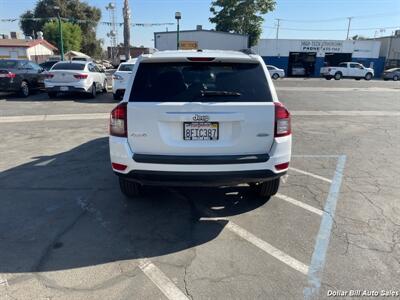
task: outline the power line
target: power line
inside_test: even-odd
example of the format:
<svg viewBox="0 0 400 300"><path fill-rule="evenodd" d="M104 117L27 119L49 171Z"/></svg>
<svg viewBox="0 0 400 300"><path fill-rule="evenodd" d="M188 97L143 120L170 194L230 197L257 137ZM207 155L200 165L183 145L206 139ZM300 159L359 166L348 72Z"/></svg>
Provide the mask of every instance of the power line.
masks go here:
<svg viewBox="0 0 400 300"><path fill-rule="evenodd" d="M347 28L335 29L321 29L301 28L294 28L280 27L280 30L299 31L319 31L323 32L332 31L345 31L349 30ZM359 31L368 30L387 29L395 29L400 28L400 24L399 26L384 27L380 27L360 28L352 28L351 31ZM263 26L264 28L275 29L276 29L276 26Z"/></svg>
<svg viewBox="0 0 400 300"><path fill-rule="evenodd" d="M287 19L281 18L282 21L296 23L318 23L331 22L340 21L348 19L348 17L337 17L337 18L313 20ZM383 13L371 15L365 15L353 16L352 18L360 19L369 18L371 19L376 18L391 16L400 16L400 12L392 12L390 13Z"/></svg>

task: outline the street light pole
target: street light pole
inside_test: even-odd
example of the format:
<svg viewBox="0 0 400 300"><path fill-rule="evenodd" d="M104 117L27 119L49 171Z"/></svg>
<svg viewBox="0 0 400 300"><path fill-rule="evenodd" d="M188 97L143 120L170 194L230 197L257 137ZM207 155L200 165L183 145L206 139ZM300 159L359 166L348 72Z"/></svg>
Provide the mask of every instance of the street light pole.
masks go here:
<svg viewBox="0 0 400 300"><path fill-rule="evenodd" d="M175 14L175 18L177 21L177 50L179 50L180 46L180 40L179 36L180 26L181 13L180 12L176 12Z"/></svg>
<svg viewBox="0 0 400 300"><path fill-rule="evenodd" d="M348 17L348 22L347 35L346 40L350 39L349 38L349 35L350 31L351 21L353 17Z"/></svg>
<svg viewBox="0 0 400 300"><path fill-rule="evenodd" d="M54 9L57 10L58 25L59 41L60 52L61 60L62 62L64 59L64 52L63 39L63 35L61 19L60 14L60 7L56 6L55 5Z"/></svg>

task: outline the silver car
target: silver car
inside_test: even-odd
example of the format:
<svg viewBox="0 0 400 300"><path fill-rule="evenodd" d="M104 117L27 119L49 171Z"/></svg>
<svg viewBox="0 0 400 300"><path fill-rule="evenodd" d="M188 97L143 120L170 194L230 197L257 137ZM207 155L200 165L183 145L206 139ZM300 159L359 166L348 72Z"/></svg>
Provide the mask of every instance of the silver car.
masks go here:
<svg viewBox="0 0 400 300"><path fill-rule="evenodd" d="M393 68L384 71L382 77L385 80L392 80L396 81L400 79L400 68Z"/></svg>

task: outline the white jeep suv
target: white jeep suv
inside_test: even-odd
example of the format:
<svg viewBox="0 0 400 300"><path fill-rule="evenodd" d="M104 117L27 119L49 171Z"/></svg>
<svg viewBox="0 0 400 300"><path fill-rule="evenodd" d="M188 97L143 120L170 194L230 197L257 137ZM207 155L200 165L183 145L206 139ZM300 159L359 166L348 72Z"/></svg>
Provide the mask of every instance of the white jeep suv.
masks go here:
<svg viewBox="0 0 400 300"><path fill-rule="evenodd" d="M273 196L279 188L280 177L286 173L291 156L291 124L289 111L278 101L276 92L267 68L260 56L233 51L189 50L187 51L164 51L141 56L135 65L123 99L119 105L112 110L110 118L110 135L109 139L112 168L119 177L121 191L129 198L139 194L143 185L192 186L196 185L215 186L226 186L247 183L263 197Z"/></svg>

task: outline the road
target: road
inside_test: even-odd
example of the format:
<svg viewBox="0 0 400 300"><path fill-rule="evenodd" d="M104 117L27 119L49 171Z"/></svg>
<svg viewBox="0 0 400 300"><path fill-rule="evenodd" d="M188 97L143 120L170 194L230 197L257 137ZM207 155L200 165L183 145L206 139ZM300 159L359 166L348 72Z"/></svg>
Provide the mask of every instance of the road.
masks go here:
<svg viewBox="0 0 400 300"><path fill-rule="evenodd" d="M117 180L110 168L107 139L107 114L115 104L110 94L99 95L97 99L73 99L67 96L60 99L48 99L45 94L38 94L26 99L0 95L0 154L0 227L0 299L326 299L334 291L366 290L377 291L382 299L381 290L400 292L400 163L398 159L400 152L400 82L342 80L338 81L286 79L275 82L279 97L293 113L293 160L278 195L266 200L257 198L244 186L224 188L147 188L145 195L133 201L127 201L120 193Z"/></svg>

